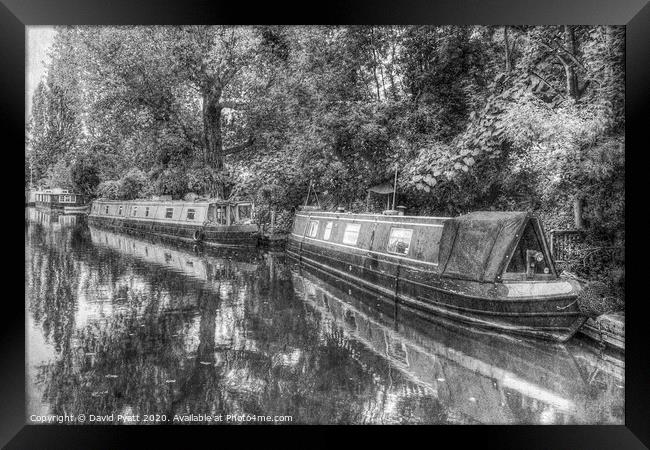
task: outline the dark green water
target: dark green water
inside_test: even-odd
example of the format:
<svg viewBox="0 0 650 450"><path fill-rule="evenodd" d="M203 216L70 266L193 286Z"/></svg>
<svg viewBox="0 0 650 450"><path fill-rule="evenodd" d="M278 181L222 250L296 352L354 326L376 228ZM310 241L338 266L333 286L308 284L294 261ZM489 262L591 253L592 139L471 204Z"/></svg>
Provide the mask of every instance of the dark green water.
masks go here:
<svg viewBox="0 0 650 450"><path fill-rule="evenodd" d="M431 424L500 423L624 423L624 368L620 357L603 353L577 339L565 345L525 341L469 331L446 324L434 324L395 310L389 300L373 296L345 283L301 268L282 253L258 251L204 251L89 227L81 217L52 215L28 208L25 227L26 277L27 423L49 421L78 424L80 414L91 424L91 416L106 418L110 423L204 423L208 416L212 423L422 423Z"/></svg>

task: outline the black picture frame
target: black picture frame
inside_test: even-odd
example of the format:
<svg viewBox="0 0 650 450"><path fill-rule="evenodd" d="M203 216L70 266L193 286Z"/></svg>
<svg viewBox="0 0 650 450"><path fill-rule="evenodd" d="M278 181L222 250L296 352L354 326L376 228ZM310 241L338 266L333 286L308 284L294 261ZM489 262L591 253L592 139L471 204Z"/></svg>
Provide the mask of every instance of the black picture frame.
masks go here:
<svg viewBox="0 0 650 450"><path fill-rule="evenodd" d="M3 155L13 157L3 177L8 184L9 211L18 211L22 195L14 195L12 190L21 175L18 166L24 144L25 27L31 25L82 24L110 25L131 24L252 24L267 23L290 24L595 24L626 25L626 222L627 246L634 251L641 234L633 231L636 212L632 200L644 198L644 191L635 190L631 184L635 173L645 169L638 162L646 150L644 135L650 101L650 6L647 0L580 0L568 1L444 0L433 3L425 0L392 2L334 0L313 5L265 2L183 1L66 0L54 2L46 0L0 0L0 121L6 128L2 141ZM408 438L405 443L434 445L451 439L454 447L470 444L498 448L555 449L635 449L650 446L650 409L646 400L650 397L648 352L644 337L644 295L635 295L631 281L627 281L625 426L503 426L453 427L437 426L402 429L400 435ZM20 265L11 257L9 272L5 272L5 307L1 330L3 378L0 384L0 443L9 448L119 448L130 447L136 434L151 440L147 446L153 446L153 439L168 442L179 434L185 445L198 434L210 433L209 442L216 445L236 437L239 446L247 445L251 434L236 427L111 427L45 426L25 425L24 296L10 294L11 280L19 280ZM290 443L328 439L335 445L343 437L340 432L361 431L366 435L383 437L396 431L390 427L336 429L334 433L319 427L300 427L301 437L296 436L296 427L292 427ZM641 280L643 264L627 264L627 280ZM21 230L12 230L3 235L5 244L15 241L10 235ZM13 224L10 213L5 221L9 228L18 228L18 219ZM20 248L14 251L5 246L6 255L19 254ZM627 253L628 262L635 255Z"/></svg>

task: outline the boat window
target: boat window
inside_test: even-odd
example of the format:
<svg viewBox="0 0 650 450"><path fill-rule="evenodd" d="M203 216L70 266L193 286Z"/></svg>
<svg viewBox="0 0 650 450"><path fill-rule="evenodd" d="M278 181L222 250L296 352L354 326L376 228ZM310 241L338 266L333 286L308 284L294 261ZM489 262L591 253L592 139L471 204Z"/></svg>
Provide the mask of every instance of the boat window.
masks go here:
<svg viewBox="0 0 650 450"><path fill-rule="evenodd" d="M388 253L402 254L407 255L409 250L413 230L411 229L397 228L393 227L390 232L387 249Z"/></svg>
<svg viewBox="0 0 650 450"><path fill-rule="evenodd" d="M121 205L119 206L118 215L122 215L123 211L123 206Z"/></svg>
<svg viewBox="0 0 650 450"><path fill-rule="evenodd" d="M173 208L166 208L165 218L172 218L173 216Z"/></svg>
<svg viewBox="0 0 650 450"><path fill-rule="evenodd" d="M108 214L109 212L109 207L107 204L105 207L105 214Z"/></svg>
<svg viewBox="0 0 650 450"><path fill-rule="evenodd" d="M146 208L145 206L145 217L148 217L149 215L150 209L151 208L147 206Z"/></svg>
<svg viewBox="0 0 650 450"><path fill-rule="evenodd" d="M249 220L251 219L252 211L252 205L250 204L242 204L238 205L238 211L239 221L244 221Z"/></svg>
<svg viewBox="0 0 650 450"><path fill-rule="evenodd" d="M227 212L226 206L218 206L216 210L217 215L216 216L216 222L220 225L226 225L227 223L226 211Z"/></svg>
<svg viewBox="0 0 650 450"><path fill-rule="evenodd" d="M352 245L356 245L358 238L360 228L360 224L349 223L351 224L347 224L344 232L343 241L344 244Z"/></svg>
<svg viewBox="0 0 650 450"><path fill-rule="evenodd" d="M309 237L316 237L318 231L318 227L319 223L318 221L311 220L313 221L310 221L308 229L308 233L307 233Z"/></svg>
<svg viewBox="0 0 650 450"><path fill-rule="evenodd" d="M540 240L531 221L529 221L523 233L508 265L506 272L513 273L547 274L550 273L550 268Z"/></svg>
<svg viewBox="0 0 650 450"><path fill-rule="evenodd" d="M136 216L137 212L138 206L134 206L132 210L132 216Z"/></svg>
<svg viewBox="0 0 650 450"><path fill-rule="evenodd" d="M70 197L70 201L73 203L77 202L76 201L76 195L71 195Z"/></svg>
<svg viewBox="0 0 650 450"><path fill-rule="evenodd" d="M327 222L324 232L323 239L325 240L329 240L331 236L332 226L333 228L333 222L329 221L331 222Z"/></svg>
<svg viewBox="0 0 650 450"><path fill-rule="evenodd" d="M189 220L194 220L195 218L195 209L188 209L187 212L186 219Z"/></svg>

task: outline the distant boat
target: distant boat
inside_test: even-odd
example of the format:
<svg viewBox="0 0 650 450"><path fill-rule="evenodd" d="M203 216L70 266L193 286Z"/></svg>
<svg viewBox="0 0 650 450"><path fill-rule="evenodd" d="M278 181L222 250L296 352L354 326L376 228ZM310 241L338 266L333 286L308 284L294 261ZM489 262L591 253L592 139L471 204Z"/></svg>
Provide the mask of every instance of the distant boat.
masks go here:
<svg viewBox="0 0 650 450"><path fill-rule="evenodd" d="M577 297L581 289L577 281L558 277L540 222L536 217L524 212L476 212L453 218L396 215L362 214L336 213L312 210L297 213L287 248L288 254L303 264L322 270L394 299L400 306L478 327L509 333L564 342L576 332L586 319L578 310Z"/></svg>
<svg viewBox="0 0 650 450"><path fill-rule="evenodd" d="M67 189L56 188L46 189L31 191L26 202L29 206L31 202L38 208L63 211L65 213L86 213L88 209L88 205L86 205L84 196Z"/></svg>
<svg viewBox="0 0 650 450"><path fill-rule="evenodd" d="M25 206L35 206L35 193L33 190L29 189L25 189Z"/></svg>
<svg viewBox="0 0 650 450"><path fill-rule="evenodd" d="M107 227L114 230L154 235L192 243L203 243L210 246L256 246L259 238L259 228L253 221L253 203L249 201L235 202L206 200L184 201L160 200L144 200L122 201L98 200L93 202L89 217L89 224Z"/></svg>

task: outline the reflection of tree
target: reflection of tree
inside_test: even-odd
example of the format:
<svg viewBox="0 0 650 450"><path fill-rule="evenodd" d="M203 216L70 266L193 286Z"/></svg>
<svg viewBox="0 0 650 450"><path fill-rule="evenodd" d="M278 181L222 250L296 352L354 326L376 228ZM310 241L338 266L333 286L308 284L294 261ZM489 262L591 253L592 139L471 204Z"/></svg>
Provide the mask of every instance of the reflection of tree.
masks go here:
<svg viewBox="0 0 650 450"><path fill-rule="evenodd" d="M134 414L235 414L292 415L296 421L308 423L440 422L472 420L449 411L449 403L464 400L463 381L479 386L483 379L469 369L452 365L436 366L431 359L410 360L412 374L395 368L399 361L399 347L391 360L376 349L385 349L385 329L371 325L368 319L321 293L317 300L325 309L318 309L305 300L306 293L297 294L289 267L283 256L248 252L186 253L205 269L202 280L173 266L144 261L131 253L89 243L86 228L54 233L49 229L35 227L29 230L28 292L30 313L57 350L50 363L40 369L37 380L45 386L44 399L55 413L117 414L128 411ZM475 348L475 341L445 342L445 334L436 339L459 352L478 355L485 359L505 357L499 353L480 353L492 347L490 343ZM454 378L456 391L440 389L436 397L424 388L417 378ZM507 361L497 360L493 363L506 365L525 357L511 353ZM503 400L523 407L522 399L513 397ZM518 416L536 420L536 416L517 410ZM85 321L74 318L77 311L86 311ZM93 302L110 308L104 315ZM412 339L425 339L417 332Z"/></svg>
<svg viewBox="0 0 650 450"><path fill-rule="evenodd" d="M198 280L173 270L141 261L129 255L89 244L83 231L77 231L76 238L68 235L50 245L32 246L31 273L38 273L46 260L45 288L34 284L32 315L41 326L60 327L60 339L66 336L68 344L59 347L55 361L41 369L39 378L46 386L44 394L54 413L111 414L129 410L135 413L235 413L283 415L288 414L303 422L356 422L364 420L364 399L378 397L381 389L369 367L350 357L350 347L335 330L322 337L320 317L296 299L288 266L278 256L258 258L253 269L240 270L239 260L251 260L245 252L220 258L204 255L207 275L206 280ZM74 328L79 266L88 271L87 282L80 288L89 299L98 292L112 292L111 304L114 310L106 317L93 317L85 326ZM146 283L137 289L129 289L125 279L142 278Z"/></svg>
<svg viewBox="0 0 650 450"><path fill-rule="evenodd" d="M55 233L46 233L45 228L39 224L29 230L31 245L28 249L28 259L32 276L26 276L27 287L30 294L28 298L28 307L35 321L41 323L46 340L51 341L58 352L69 346L69 338L74 327L74 310L76 299L76 261L69 253L58 251L57 247L64 248L69 238L69 230L65 230Z"/></svg>

